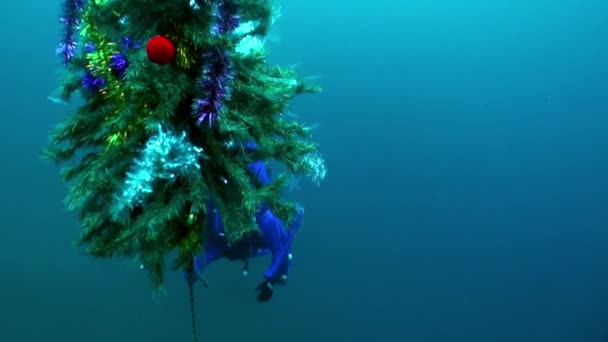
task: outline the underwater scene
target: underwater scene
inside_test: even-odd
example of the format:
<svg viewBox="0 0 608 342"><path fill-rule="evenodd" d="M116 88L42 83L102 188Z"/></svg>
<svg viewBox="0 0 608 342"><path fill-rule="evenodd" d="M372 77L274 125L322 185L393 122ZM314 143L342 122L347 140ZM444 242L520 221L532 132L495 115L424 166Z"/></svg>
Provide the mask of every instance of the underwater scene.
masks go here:
<svg viewBox="0 0 608 342"><path fill-rule="evenodd" d="M58 0L39 2L1 1L0 6L4 36L0 85L2 119L0 185L3 236L0 240L0 342L203 341L328 342L333 341L458 342L608 342L608 29L608 0L522 0L466 1L378 0Z"/></svg>

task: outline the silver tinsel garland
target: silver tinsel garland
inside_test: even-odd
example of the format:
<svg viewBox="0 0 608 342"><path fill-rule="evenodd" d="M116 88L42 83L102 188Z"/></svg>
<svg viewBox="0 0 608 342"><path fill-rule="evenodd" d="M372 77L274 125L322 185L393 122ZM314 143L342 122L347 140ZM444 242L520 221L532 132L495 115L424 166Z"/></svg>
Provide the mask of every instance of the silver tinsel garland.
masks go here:
<svg viewBox="0 0 608 342"><path fill-rule="evenodd" d="M186 138L185 131L178 136L166 131L159 124L157 134L151 137L147 142L139 157L135 159L133 167L126 175L126 179L121 193L116 196L114 215L116 219L127 210L144 204L146 197L154 191L155 182L159 180L172 181L178 176L184 176L190 172L200 169L199 158L204 157L202 148L192 145Z"/></svg>

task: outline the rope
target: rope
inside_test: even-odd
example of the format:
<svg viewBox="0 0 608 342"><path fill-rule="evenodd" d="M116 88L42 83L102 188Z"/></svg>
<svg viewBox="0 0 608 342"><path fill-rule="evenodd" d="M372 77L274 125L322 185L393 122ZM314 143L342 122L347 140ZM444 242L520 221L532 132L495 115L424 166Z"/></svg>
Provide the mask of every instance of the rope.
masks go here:
<svg viewBox="0 0 608 342"><path fill-rule="evenodd" d="M189 290L190 308L191 312L192 330L193 342L197 342L196 324L195 313L195 308L194 293L193 282L189 280Z"/></svg>

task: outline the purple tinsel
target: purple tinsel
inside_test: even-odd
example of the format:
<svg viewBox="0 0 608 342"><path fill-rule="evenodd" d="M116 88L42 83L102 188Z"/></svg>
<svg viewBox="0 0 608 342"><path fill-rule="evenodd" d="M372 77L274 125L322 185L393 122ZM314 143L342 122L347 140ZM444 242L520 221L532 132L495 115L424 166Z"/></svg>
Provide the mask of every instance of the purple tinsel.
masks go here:
<svg viewBox="0 0 608 342"><path fill-rule="evenodd" d="M230 97L230 88L228 84L233 77L230 60L227 52L216 49L202 55L206 62L202 72L202 78L199 82L200 91L203 96L194 100L193 109L196 120L199 125L206 121L208 126L212 126L221 111L223 103L226 99ZM212 34L225 34L230 32L237 28L239 24L239 17L237 14L238 6L235 0L216 0L216 22L212 28Z"/></svg>
<svg viewBox="0 0 608 342"><path fill-rule="evenodd" d="M214 51L204 55L205 60L208 61L203 70L203 76L199 83L200 90L206 97L195 99L193 107L197 124L201 124L206 121L210 127L215 121L221 110L223 100L229 97L230 93L230 88L227 83L232 79L230 63L227 53L218 51Z"/></svg>
<svg viewBox="0 0 608 342"><path fill-rule="evenodd" d="M212 34L224 34L234 30L238 27L240 18L237 14L238 6L237 2L234 0L218 0L216 10L216 22L212 29Z"/></svg>
<svg viewBox="0 0 608 342"><path fill-rule="evenodd" d="M77 46L76 37L77 35L76 31L80 24L81 20L80 16L85 6L86 0L65 0L63 7L63 15L60 19L60 21L65 27L64 37L61 41L59 47L57 48L56 52L62 56L65 65L69 64L75 54Z"/></svg>

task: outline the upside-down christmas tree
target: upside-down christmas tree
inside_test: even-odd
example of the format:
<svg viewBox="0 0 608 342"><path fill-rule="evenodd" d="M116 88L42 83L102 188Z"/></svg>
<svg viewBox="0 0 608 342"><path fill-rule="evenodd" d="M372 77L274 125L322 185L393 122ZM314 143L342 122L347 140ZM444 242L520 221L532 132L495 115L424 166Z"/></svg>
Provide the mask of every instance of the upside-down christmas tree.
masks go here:
<svg viewBox="0 0 608 342"><path fill-rule="evenodd" d="M65 0L61 22L65 30L58 52L67 69L59 91L65 102L78 92L84 102L52 132L50 145L44 154L62 165L62 176L70 187L66 201L69 208L79 212L82 231L77 244L88 254L98 257L118 257L135 258L149 271L154 289L161 288L169 255L171 268L188 272L193 270L193 261L205 248L212 201L214 213L219 212L227 245L235 244L252 234L259 234L259 225L255 218L261 208L266 207L288 225L298 212L296 204L284 200L280 194L290 174L311 176L316 183L325 176L325 167L309 128L286 115L290 100L299 94L317 92L317 88L298 77L292 69L269 64L264 40L276 14L268 0ZM251 169L252 162L281 162L288 171L262 183Z"/></svg>

